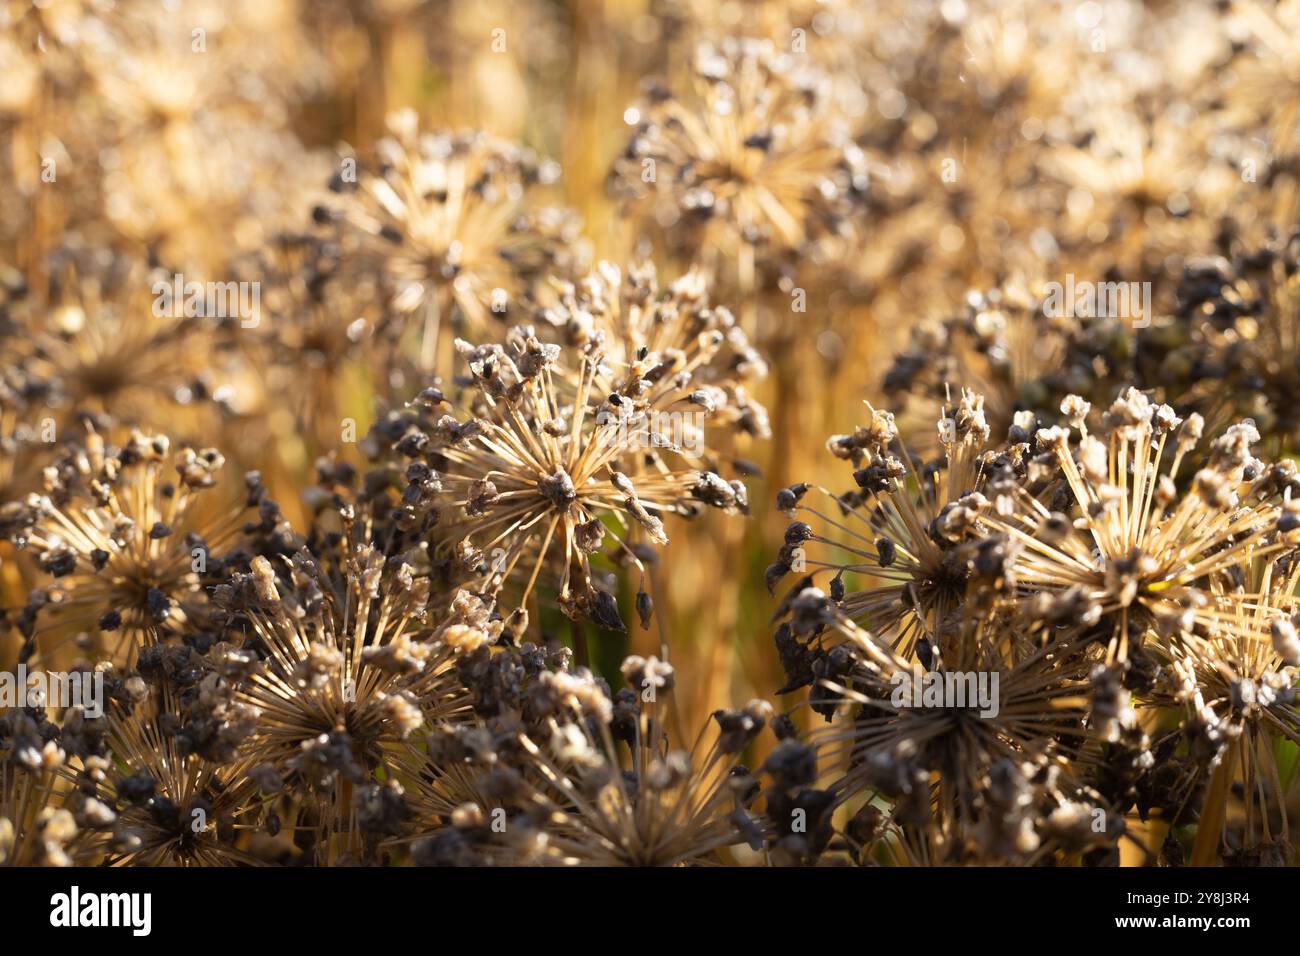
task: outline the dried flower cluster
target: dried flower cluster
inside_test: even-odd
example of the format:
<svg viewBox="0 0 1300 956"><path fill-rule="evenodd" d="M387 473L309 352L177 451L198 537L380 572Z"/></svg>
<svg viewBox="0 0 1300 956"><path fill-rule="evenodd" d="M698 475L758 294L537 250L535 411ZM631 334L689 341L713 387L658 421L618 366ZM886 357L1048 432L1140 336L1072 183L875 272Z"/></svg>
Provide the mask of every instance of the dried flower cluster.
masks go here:
<svg viewBox="0 0 1300 956"><path fill-rule="evenodd" d="M1292 461L1265 463L1251 453L1260 436L1249 420L1206 442L1199 413L1184 418L1130 386L1099 416L1079 395L1066 396L1058 409L1068 424L1043 426L1029 409L1018 412L1006 436L994 441L980 396L968 391L940 410L938 459L922 462L905 446L892 414L871 409L869 424L829 441L830 452L853 463L855 488L841 494L803 483L781 491L777 506L796 518L767 577L770 587L795 570L805 571L781 602L776 643L789 678L785 692L811 684L809 705L830 724L811 735L829 762L827 815L847 807L843 846L861 860L890 858L947 863L1106 861L1133 835L1125 817L1168 830L1166 851L1181 862L1178 827L1197 822L1192 855L1287 863L1293 854L1275 744L1300 738L1295 699L1300 480ZM1243 775L1240 818L1230 820L1223 810L1237 774Z"/></svg>
<svg viewBox="0 0 1300 956"><path fill-rule="evenodd" d="M286 0L0 2L0 864L591 866L1292 864L1300 788L1300 207L1300 2L975 0L961 2L472 0L297 3Z"/></svg>

